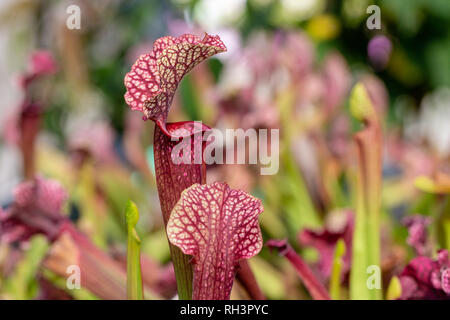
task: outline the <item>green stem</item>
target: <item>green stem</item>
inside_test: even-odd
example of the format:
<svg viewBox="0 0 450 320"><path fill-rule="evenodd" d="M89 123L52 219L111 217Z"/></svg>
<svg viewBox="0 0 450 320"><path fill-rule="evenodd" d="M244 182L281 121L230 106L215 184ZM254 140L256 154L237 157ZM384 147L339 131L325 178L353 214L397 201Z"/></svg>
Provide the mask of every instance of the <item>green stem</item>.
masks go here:
<svg viewBox="0 0 450 320"><path fill-rule="evenodd" d="M179 300L192 300L192 284L193 274L192 265L190 262L190 256L183 254L181 250L177 247L169 243L170 245L170 250L174 268L176 279L178 291L178 296Z"/></svg>
<svg viewBox="0 0 450 320"><path fill-rule="evenodd" d="M128 201L126 208L126 219L128 234L127 259L127 298L130 300L143 300L143 293L141 272L140 253L140 240L135 229L136 224L139 218L138 210L136 206L132 201Z"/></svg>
<svg viewBox="0 0 450 320"><path fill-rule="evenodd" d="M340 287L341 277L342 263L343 263L342 259L345 254L346 250L345 242L341 239L339 239L336 245L334 254L332 270L330 282L330 295L333 300L340 300Z"/></svg>

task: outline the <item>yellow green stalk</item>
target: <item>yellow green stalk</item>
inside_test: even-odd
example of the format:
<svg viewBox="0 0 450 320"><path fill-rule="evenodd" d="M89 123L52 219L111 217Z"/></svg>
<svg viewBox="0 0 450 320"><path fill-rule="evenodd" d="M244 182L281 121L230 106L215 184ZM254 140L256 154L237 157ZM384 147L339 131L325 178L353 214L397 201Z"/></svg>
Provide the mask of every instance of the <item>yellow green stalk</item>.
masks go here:
<svg viewBox="0 0 450 320"><path fill-rule="evenodd" d="M345 243L343 239L339 239L336 245L334 254L332 270L330 282L330 293L331 299L336 300L340 300L340 291L341 273L343 261L343 257L346 252L346 248Z"/></svg>
<svg viewBox="0 0 450 320"><path fill-rule="evenodd" d="M128 201L126 207L126 221L128 233L127 262L127 298L130 300L143 300L142 278L141 275L140 252L140 240L136 231L135 228L139 218L139 213L137 207L132 201Z"/></svg>
<svg viewBox="0 0 450 320"><path fill-rule="evenodd" d="M364 125L363 129L354 134L354 139L356 147L358 167L356 177L356 217L352 253L352 265L350 279L350 299L376 300L381 298L381 287L374 287L369 285L372 267L380 268L380 234L381 190L382 150L382 135L380 122L367 93L363 85L358 82L353 89L350 100L350 110L352 115Z"/></svg>

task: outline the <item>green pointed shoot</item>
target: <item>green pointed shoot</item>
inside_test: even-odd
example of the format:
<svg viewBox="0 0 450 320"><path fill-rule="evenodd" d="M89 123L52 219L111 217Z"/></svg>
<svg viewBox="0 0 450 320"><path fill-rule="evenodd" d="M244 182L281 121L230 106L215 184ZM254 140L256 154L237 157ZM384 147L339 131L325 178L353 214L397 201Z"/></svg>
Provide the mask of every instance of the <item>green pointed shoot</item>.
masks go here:
<svg viewBox="0 0 450 320"><path fill-rule="evenodd" d="M346 248L344 240L342 238L338 240L336 245L334 254L332 270L330 282L330 293L331 299L336 300L340 300L340 291L341 273L343 261L343 257L346 252Z"/></svg>
<svg viewBox="0 0 450 320"><path fill-rule="evenodd" d="M143 298L142 280L141 275L140 252L140 240L135 229L137 223L139 218L139 213L136 204L129 200L126 206L126 221L128 233L127 262L127 298L130 300L142 300Z"/></svg>
<svg viewBox="0 0 450 320"><path fill-rule="evenodd" d="M401 297L402 291L401 284L399 278L395 276L393 276L388 287L386 295L386 300L395 300Z"/></svg>
<svg viewBox="0 0 450 320"><path fill-rule="evenodd" d="M371 267L380 267L380 224L381 198L382 141L382 134L380 122L367 93L363 85L358 82L353 89L350 100L350 112L357 119L363 122L364 128L354 134L354 141L356 146L358 167L356 177L356 183L354 188L356 197L356 213L355 228L353 237L352 260L352 265L350 277L350 299L376 300L381 298L381 287L375 288L368 285Z"/></svg>

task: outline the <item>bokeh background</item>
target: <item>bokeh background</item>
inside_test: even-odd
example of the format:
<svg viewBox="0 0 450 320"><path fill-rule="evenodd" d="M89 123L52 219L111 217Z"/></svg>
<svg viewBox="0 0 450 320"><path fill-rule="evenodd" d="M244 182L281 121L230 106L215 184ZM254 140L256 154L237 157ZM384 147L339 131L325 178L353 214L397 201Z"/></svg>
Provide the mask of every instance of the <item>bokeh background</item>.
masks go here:
<svg viewBox="0 0 450 320"><path fill-rule="evenodd" d="M150 51L154 40L162 36L189 33L219 35L229 49L198 66L182 80L169 116L170 121L201 120L209 126L219 128L280 128L280 170L275 176L260 176L258 165L217 165L208 167L208 181L226 181L231 187L244 190L262 199L265 207L261 222L264 239L287 238L298 252L313 266L317 265L322 244L302 244L299 234L307 228L339 230L343 228L348 213L352 211L355 191L352 184L355 162L352 135L361 125L348 114L348 99L351 88L358 80L364 84L383 123L384 137L382 216L383 271L387 281L404 268L414 253L406 243L407 229L401 222L404 216L416 213L433 217L430 240L437 247L450 248L450 208L448 196L428 192L417 183L418 176L433 179L437 173L450 174L450 1L446 0L329 0L192 0L127 0L75 1L1 0L0 8L0 205L6 209L14 200L13 190L22 181L35 175L58 180L67 191L68 199L62 210L93 243L121 264L126 247L124 210L127 199L136 201L141 213L138 231L142 239L142 250L153 271L152 287L168 299L174 295L169 252L162 222L154 175L152 145L154 123L142 121L140 114L129 110L124 100L123 78L139 55ZM54 244L46 240L40 242L0 243L0 298L95 298L90 290L66 291L56 271L41 264ZM276 254L264 250L249 262L265 294L273 299L299 299L308 297L291 266ZM23 148L23 107L30 102L40 105L35 147L31 155ZM53 69L24 90L23 79L33 68L32 58L37 50L47 50L54 58ZM81 30L68 30L66 8L73 3L81 8ZM381 30L369 30L366 25L368 5L377 4L381 10ZM245 292L236 284L231 298L246 298Z"/></svg>

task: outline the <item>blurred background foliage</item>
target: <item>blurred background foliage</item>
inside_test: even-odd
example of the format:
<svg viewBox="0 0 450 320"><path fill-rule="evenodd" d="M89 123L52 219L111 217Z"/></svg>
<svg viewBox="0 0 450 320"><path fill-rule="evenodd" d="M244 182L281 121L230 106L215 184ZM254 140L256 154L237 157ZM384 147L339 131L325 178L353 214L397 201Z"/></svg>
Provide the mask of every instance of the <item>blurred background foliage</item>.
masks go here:
<svg viewBox="0 0 450 320"><path fill-rule="evenodd" d="M446 0L232 0L222 1L200 0L97 0L2 0L0 6L0 130L0 202L5 209L13 200L12 190L23 178L24 170L14 124L24 93L15 80L26 70L30 55L39 48L52 52L59 68L58 72L39 81L31 94L45 106L36 151L36 173L61 181L70 195L64 211L95 244L112 255L126 248L124 210L127 199L135 200L141 213L138 231L142 237L142 252L162 268L170 261L153 174L152 144L154 123L141 121L139 114L131 113L124 100L124 76L139 55L150 51L153 41L161 36L186 34L219 34L229 50L200 65L182 81L169 116L171 121L198 120L219 128L280 128L280 170L276 176L260 176L255 166L224 165L209 167L209 181L224 180L232 187L245 190L263 199L265 211L261 218L264 238L289 238L294 246L311 263L317 260L318 251L298 244L298 235L304 228L342 225L342 212L353 207L352 179L354 175L351 134L360 127L348 114L348 91L358 79L366 85L385 127L385 153L383 171L383 243L387 247L384 267L387 274L396 274L412 254L405 246L406 229L400 225L400 218L407 214L418 213L435 217L437 221L432 230L435 244L440 247L450 247L449 199L444 196L421 191L413 185L420 175L431 177L437 172L450 172L450 1ZM48 245L39 237L25 247L35 253L20 256L30 262L26 271L20 262L13 272L6 262L14 250L2 243L0 254L2 268L1 297L32 298L38 294L35 287L7 280L16 277L26 282L35 281L31 274L41 274L54 284L58 278L38 269L36 260L41 259ZM306 297L293 270L283 261L265 249L250 263L267 297L293 299ZM66 27L67 7L73 3L81 7L81 30L70 30ZM373 3L381 8L381 30L369 30L365 25L370 14L365 11ZM372 54L369 43L380 36L382 48ZM233 292L233 298L246 297L239 286ZM79 297L91 297L88 292Z"/></svg>

